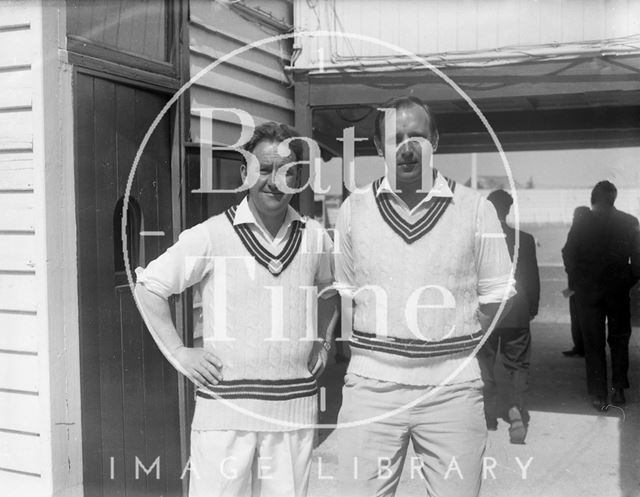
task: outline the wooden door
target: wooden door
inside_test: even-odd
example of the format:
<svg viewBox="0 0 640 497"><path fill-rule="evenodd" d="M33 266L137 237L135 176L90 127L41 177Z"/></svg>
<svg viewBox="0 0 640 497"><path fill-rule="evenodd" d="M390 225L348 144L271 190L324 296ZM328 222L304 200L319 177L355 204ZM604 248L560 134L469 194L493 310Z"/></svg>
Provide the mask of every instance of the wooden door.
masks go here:
<svg viewBox="0 0 640 497"><path fill-rule="evenodd" d="M182 494L178 386L177 373L163 357L144 325L135 304L125 276L120 231L124 190L136 151L147 129L167 100L166 96L91 75L77 72L74 85L76 161L77 233L82 402L83 459L85 496L173 496ZM128 211L128 248L133 265L146 265L171 244L171 123L167 115L156 129L137 168ZM141 231L156 232L154 236L140 236Z"/></svg>

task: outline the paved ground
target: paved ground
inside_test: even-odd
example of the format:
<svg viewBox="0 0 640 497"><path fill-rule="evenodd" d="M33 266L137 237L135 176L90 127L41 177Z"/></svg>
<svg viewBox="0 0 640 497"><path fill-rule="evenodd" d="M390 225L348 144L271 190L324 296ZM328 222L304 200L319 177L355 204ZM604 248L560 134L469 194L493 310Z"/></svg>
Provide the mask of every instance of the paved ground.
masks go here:
<svg viewBox="0 0 640 497"><path fill-rule="evenodd" d="M506 423L501 422L497 432L490 432L486 456L495 458L496 464L493 474L487 472L482 491L482 497L640 497L640 329L636 328L632 337L630 379L633 386L627 393L628 404L624 410L613 408L606 414L599 416L588 404L585 389L583 359L565 359L559 352L571 346L568 324L533 324L533 354L530 402L532 417L526 444L518 446L509 443ZM315 452L311 478L310 497L324 497L340 495L340 489L335 477L338 473L337 442L340 432L324 430L320 434L320 444ZM339 365L332 365L323 379L327 390L327 410L323 415L323 423L333 422L340 402L340 388L344 368ZM425 496L425 491L418 477L412 480L407 467L397 493L398 497ZM516 458L525 464L532 458L524 479Z"/></svg>

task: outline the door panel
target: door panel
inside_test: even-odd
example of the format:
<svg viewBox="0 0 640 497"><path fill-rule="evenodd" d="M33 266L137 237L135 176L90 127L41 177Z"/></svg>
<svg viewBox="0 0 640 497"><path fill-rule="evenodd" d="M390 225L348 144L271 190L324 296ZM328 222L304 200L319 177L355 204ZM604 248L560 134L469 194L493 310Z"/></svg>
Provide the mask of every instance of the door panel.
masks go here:
<svg viewBox="0 0 640 497"><path fill-rule="evenodd" d="M133 300L117 250L121 243L120 225L122 198L137 148L148 127L167 101L166 96L78 72L75 79L76 171L78 238L83 445L85 496L176 496L181 494L180 430L177 373L164 358L146 329ZM128 232L134 243L129 244L130 259L144 265L165 250L171 243L171 130L169 117L165 117L154 132L138 165L131 193ZM139 236L140 230L165 232L164 236ZM156 479L156 465L147 476L146 471L157 461L160 477Z"/></svg>

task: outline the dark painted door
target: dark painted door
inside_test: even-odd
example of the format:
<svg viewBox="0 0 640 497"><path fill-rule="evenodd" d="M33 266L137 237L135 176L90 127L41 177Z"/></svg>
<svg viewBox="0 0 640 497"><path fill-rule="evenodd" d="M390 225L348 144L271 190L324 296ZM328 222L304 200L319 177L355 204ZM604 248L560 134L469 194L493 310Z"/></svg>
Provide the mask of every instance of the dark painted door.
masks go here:
<svg viewBox="0 0 640 497"><path fill-rule="evenodd" d="M166 96L91 75L77 73L74 86L75 123L78 274L80 308L83 457L85 496L181 496L180 424L177 374L161 354L144 325L136 307L126 280L121 235L122 199L136 151L148 127L166 102ZM169 118L165 117L153 134L137 168L128 209L128 248L133 268L155 258L171 244L171 126ZM143 237L140 232L155 232Z"/></svg>

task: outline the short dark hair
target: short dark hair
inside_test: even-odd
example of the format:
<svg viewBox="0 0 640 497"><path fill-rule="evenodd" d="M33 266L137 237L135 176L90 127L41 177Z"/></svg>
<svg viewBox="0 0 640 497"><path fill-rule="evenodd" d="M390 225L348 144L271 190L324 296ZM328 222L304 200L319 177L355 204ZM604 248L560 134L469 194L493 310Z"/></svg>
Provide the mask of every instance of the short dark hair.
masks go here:
<svg viewBox="0 0 640 497"><path fill-rule="evenodd" d="M493 204L500 218L506 218L513 203L513 199L511 195L503 189L499 189L491 192L486 198Z"/></svg>
<svg viewBox="0 0 640 497"><path fill-rule="evenodd" d="M430 138L436 138L437 142L438 133L436 120L429 106L419 98L414 96L404 96L400 97L395 97L389 100L379 107L383 109L402 109L414 106L418 106L424 109L427 114L429 122L429 128ZM379 142L381 139L381 128L384 121L385 112L379 110L376 115L374 127L374 136ZM435 149L435 144L433 144Z"/></svg>
<svg viewBox="0 0 640 497"><path fill-rule="evenodd" d="M613 206L615 201L617 197L617 190L614 184L610 182L605 180L597 183L594 187L591 193L591 204L594 205L598 203L604 203Z"/></svg>
<svg viewBox="0 0 640 497"><path fill-rule="evenodd" d="M282 123L270 121L259 125L255 127L252 137L243 147L247 152L252 152L261 141L277 142L281 142L289 138L300 136L300 134L292 127ZM301 141L297 140L290 143L289 147L295 156L297 162L303 159L303 151Z"/></svg>

